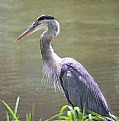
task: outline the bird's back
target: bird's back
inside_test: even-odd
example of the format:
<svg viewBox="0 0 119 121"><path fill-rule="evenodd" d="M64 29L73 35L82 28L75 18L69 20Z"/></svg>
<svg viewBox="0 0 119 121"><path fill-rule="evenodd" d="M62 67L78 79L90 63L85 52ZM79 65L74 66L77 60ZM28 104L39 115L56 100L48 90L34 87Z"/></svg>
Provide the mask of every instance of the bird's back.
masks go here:
<svg viewBox="0 0 119 121"><path fill-rule="evenodd" d="M104 97L97 84L90 75L84 67L79 63L73 59L71 58L64 58L62 62L62 64L60 78L61 85L64 91L66 97L69 103L73 106L78 106L81 110L81 111L85 110L86 114L88 114L90 110L91 111L95 112L104 116L109 116L109 109L107 105L107 103Z"/></svg>

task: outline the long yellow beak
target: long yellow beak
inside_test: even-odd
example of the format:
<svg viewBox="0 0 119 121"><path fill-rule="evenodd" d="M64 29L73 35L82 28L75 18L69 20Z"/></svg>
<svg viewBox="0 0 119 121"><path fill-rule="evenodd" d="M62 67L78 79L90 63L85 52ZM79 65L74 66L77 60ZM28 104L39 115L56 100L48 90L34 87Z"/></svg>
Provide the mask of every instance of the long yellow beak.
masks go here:
<svg viewBox="0 0 119 121"><path fill-rule="evenodd" d="M20 35L16 40L17 41L19 41L25 37L33 33L38 30L38 25L33 26L35 25L33 23L29 28Z"/></svg>
<svg viewBox="0 0 119 121"><path fill-rule="evenodd" d="M18 37L16 41L19 41L25 37L33 33L34 31L35 33L35 28L32 24L31 26Z"/></svg>
<svg viewBox="0 0 119 121"><path fill-rule="evenodd" d="M18 37L16 41L19 41L25 37L31 34L35 31L35 27L32 25Z"/></svg>

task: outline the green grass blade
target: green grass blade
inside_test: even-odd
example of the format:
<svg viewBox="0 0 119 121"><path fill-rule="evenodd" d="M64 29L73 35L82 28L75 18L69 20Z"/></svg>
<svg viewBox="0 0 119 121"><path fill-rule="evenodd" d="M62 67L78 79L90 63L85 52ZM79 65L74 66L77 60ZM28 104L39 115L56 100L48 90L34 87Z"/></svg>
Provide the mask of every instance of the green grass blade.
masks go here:
<svg viewBox="0 0 119 121"><path fill-rule="evenodd" d="M85 107L83 110L82 116L82 120L80 121L84 121L85 119Z"/></svg>
<svg viewBox="0 0 119 121"><path fill-rule="evenodd" d="M14 113L16 115L17 115L19 102L20 101L20 97L18 95L16 102Z"/></svg>
<svg viewBox="0 0 119 121"><path fill-rule="evenodd" d="M29 121L33 121L31 119L31 113L28 113L29 119Z"/></svg>
<svg viewBox="0 0 119 121"><path fill-rule="evenodd" d="M93 121L92 116L93 115L89 114L89 121Z"/></svg>
<svg viewBox="0 0 119 121"><path fill-rule="evenodd" d="M68 106L68 107L71 111L72 114L74 118L74 121L76 120L76 112L75 114L74 110L72 106Z"/></svg>
<svg viewBox="0 0 119 121"><path fill-rule="evenodd" d="M50 121L57 117L61 115L62 114L57 114L48 119L46 119L46 121Z"/></svg>
<svg viewBox="0 0 119 121"><path fill-rule="evenodd" d="M29 117L27 113L26 116L26 121L29 121Z"/></svg>
<svg viewBox="0 0 119 121"><path fill-rule="evenodd" d="M117 117L117 120L119 121L119 117Z"/></svg>
<svg viewBox="0 0 119 121"><path fill-rule="evenodd" d="M12 110L9 105L2 100L3 103L7 108L11 114L14 119L14 120L19 121L17 117Z"/></svg>
<svg viewBox="0 0 119 121"><path fill-rule="evenodd" d="M39 119L39 121L42 121L42 119Z"/></svg>
<svg viewBox="0 0 119 121"><path fill-rule="evenodd" d="M35 103L33 103L32 108L31 121L34 121L34 117L35 107Z"/></svg>
<svg viewBox="0 0 119 121"><path fill-rule="evenodd" d="M64 120L68 121L68 117L66 116L59 116L59 121Z"/></svg>
<svg viewBox="0 0 119 121"><path fill-rule="evenodd" d="M31 118L31 113L27 113L26 116L26 121L32 121Z"/></svg>
<svg viewBox="0 0 119 121"><path fill-rule="evenodd" d="M71 111L67 111L68 119L68 121L72 121L72 112Z"/></svg>
<svg viewBox="0 0 119 121"><path fill-rule="evenodd" d="M119 117L118 116L116 117L118 121L119 121Z"/></svg>
<svg viewBox="0 0 119 121"><path fill-rule="evenodd" d="M7 111L6 114L7 121L10 121L10 118Z"/></svg>
<svg viewBox="0 0 119 121"><path fill-rule="evenodd" d="M68 106L69 105L65 105L61 108L60 113L62 115L64 111Z"/></svg>
<svg viewBox="0 0 119 121"><path fill-rule="evenodd" d="M78 120L79 121L81 121L82 117L82 114L79 108L80 107L74 107L74 112L77 113L78 118L77 116Z"/></svg>

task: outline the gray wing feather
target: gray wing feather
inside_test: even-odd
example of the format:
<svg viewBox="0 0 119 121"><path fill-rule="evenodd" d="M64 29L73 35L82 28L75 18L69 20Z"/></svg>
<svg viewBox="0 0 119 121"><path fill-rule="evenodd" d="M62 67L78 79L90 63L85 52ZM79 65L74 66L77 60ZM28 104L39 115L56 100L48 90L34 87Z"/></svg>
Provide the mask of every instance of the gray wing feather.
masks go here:
<svg viewBox="0 0 119 121"><path fill-rule="evenodd" d="M82 112L83 108L88 115L88 110L93 111L104 116L108 116L109 114L109 110L105 99L100 90L98 86L87 72L87 71L84 70L83 74L76 70L72 64L65 64L62 66L60 78L62 88L63 88L65 95L69 103L73 106L78 106L81 110Z"/></svg>

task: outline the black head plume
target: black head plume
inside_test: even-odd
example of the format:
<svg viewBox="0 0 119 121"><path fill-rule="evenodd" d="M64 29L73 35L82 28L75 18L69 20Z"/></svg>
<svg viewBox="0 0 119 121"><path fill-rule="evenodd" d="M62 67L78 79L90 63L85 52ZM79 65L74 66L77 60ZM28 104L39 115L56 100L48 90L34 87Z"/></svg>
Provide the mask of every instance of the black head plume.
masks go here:
<svg viewBox="0 0 119 121"><path fill-rule="evenodd" d="M37 21L46 20L50 20L48 19L53 20L55 19L55 18L51 16L47 15L43 15L39 17L38 16Z"/></svg>

